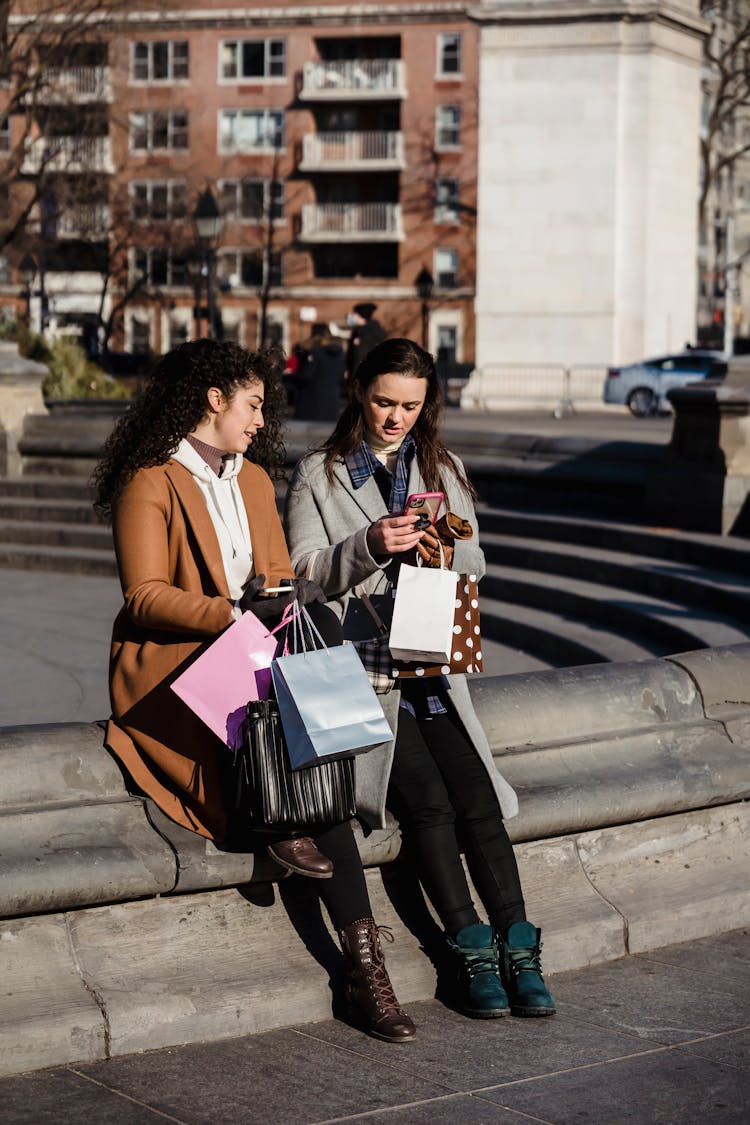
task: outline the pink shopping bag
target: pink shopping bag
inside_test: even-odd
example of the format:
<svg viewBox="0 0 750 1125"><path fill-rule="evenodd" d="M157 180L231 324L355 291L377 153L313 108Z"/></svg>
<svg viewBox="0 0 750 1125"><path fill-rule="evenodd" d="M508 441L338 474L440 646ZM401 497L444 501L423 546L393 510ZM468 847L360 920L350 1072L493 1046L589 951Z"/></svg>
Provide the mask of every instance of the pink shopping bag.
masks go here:
<svg viewBox="0 0 750 1125"><path fill-rule="evenodd" d="M276 652L277 639L252 612L245 612L240 619L227 628L171 685L172 689L222 741L232 748L241 729L246 705L250 700L269 699L271 687L271 662Z"/></svg>

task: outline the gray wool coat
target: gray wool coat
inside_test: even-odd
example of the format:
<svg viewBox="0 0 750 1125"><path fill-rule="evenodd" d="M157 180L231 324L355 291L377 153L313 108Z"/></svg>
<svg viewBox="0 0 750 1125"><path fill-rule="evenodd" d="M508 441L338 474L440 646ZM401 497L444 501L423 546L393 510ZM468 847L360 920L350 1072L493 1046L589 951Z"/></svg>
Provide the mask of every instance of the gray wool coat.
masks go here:
<svg viewBox="0 0 750 1125"><path fill-rule="evenodd" d="M313 452L297 465L287 495L284 524L293 568L298 575L306 576L321 585L328 597L328 604L341 619L345 638L355 640L375 637L374 622L359 595L366 592L386 624L391 619L393 601L390 562L379 562L371 556L365 536L370 524L389 513L373 477L355 490L344 462L335 464L333 485L328 482L323 467L323 454ZM372 828L385 828L385 802L394 749L393 740L355 758L358 815ZM513 789L496 769L485 734L473 708L465 675L448 675L449 699L486 768L506 819L518 813L518 803ZM456 476L443 470L447 509L469 520L474 530L473 539L456 542L452 569L482 577L485 567L473 504ZM397 730L400 692L397 687L379 698L395 737ZM427 490L414 459L412 463L407 494Z"/></svg>

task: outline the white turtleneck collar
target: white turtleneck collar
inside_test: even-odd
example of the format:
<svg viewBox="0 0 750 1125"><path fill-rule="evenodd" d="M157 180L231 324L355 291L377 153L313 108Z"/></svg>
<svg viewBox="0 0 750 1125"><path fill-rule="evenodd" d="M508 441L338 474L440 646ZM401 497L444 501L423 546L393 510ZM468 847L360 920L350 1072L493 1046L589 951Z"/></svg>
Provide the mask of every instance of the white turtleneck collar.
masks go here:
<svg viewBox="0 0 750 1125"><path fill-rule="evenodd" d="M376 459L388 469L392 473L394 472L399 450L405 439L405 434L393 442L385 442L365 428L365 440Z"/></svg>

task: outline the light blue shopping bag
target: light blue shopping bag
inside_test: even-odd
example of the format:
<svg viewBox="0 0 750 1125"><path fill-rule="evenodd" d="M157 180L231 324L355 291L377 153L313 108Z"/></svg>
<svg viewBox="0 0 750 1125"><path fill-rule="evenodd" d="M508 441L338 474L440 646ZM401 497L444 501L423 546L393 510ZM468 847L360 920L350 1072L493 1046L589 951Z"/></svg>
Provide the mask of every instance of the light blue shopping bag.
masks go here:
<svg viewBox="0 0 750 1125"><path fill-rule="evenodd" d="M325 760L365 752L377 745L392 740L393 734L356 650L351 645L293 653L276 658L272 664L272 676L292 769L298 769Z"/></svg>

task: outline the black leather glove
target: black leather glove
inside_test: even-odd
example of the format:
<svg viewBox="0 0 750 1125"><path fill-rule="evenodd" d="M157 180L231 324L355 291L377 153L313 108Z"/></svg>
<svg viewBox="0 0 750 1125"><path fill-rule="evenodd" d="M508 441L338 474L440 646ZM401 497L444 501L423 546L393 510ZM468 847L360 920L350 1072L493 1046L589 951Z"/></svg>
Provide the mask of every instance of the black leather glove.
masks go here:
<svg viewBox="0 0 750 1125"><path fill-rule="evenodd" d="M259 574L251 580L245 588L238 604L243 611L252 608L251 603L254 599L259 601L258 594L265 584L266 579L265 574Z"/></svg>
<svg viewBox="0 0 750 1125"><path fill-rule="evenodd" d="M300 606L308 605L315 602L323 604L327 601L325 593L321 587L313 581L305 578L297 578L293 580L293 586L297 600L299 601Z"/></svg>
<svg viewBox="0 0 750 1125"><path fill-rule="evenodd" d="M266 583L265 575L260 574L249 582L238 604L243 611L251 610L263 623L280 618L285 608L296 599L302 607L313 602L325 603L326 599L325 593L318 584L304 578L296 578L290 581L289 592L272 596L260 596L260 592Z"/></svg>

